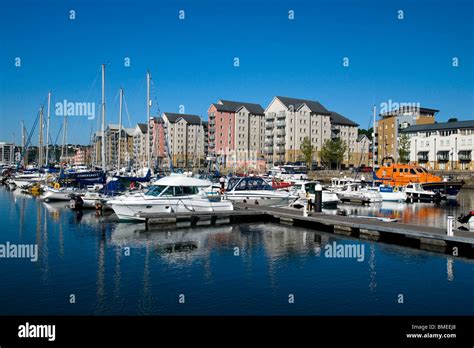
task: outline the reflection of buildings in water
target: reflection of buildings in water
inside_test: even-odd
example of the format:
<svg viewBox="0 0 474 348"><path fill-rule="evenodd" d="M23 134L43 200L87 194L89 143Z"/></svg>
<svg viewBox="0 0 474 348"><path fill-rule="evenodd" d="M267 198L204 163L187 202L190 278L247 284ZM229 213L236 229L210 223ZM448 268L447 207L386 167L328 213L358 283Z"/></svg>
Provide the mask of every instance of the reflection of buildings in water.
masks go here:
<svg viewBox="0 0 474 348"><path fill-rule="evenodd" d="M449 281L453 281L454 279L454 261L452 258L448 257L447 260L447 280Z"/></svg>
<svg viewBox="0 0 474 348"><path fill-rule="evenodd" d="M105 301L104 303L105 297L105 253L106 243L105 238L100 237L98 248L98 259L97 272L96 287L97 285L96 294L96 314L103 314L105 310Z"/></svg>
<svg viewBox="0 0 474 348"><path fill-rule="evenodd" d="M144 259L143 276L143 285L139 299L138 308L139 314L145 315L154 313L153 310L154 299L152 295L151 273L150 270L150 249L151 245L148 243L146 243L145 246L146 251Z"/></svg>
<svg viewBox="0 0 474 348"><path fill-rule="evenodd" d="M375 291L376 287L377 287L376 276L376 263L375 250L375 246L373 242L370 245L370 255L368 263L369 267L369 288L371 292Z"/></svg>
<svg viewBox="0 0 474 348"><path fill-rule="evenodd" d="M123 247L138 248L142 248L148 246L158 253L160 257L170 263L181 262L192 262L196 259L207 257L213 247L220 248L222 240L227 244L230 238L225 238L225 234L231 234L232 230L232 226L224 226L204 228L182 229L174 229L155 231L146 231L143 224L122 223L118 223L112 232L110 241L112 245Z"/></svg>

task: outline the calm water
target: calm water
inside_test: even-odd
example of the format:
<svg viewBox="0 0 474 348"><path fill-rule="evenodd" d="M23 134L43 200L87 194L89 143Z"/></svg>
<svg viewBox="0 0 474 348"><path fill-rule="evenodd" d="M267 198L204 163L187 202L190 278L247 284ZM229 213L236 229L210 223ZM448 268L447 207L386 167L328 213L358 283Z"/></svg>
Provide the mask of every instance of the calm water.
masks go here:
<svg viewBox="0 0 474 348"><path fill-rule="evenodd" d="M38 243L39 259L36 263L25 259L0 259L1 284L0 291L0 315L11 314L220 314L299 314L303 315L376 314L474 314L474 261L386 244L360 241L288 226L269 224L245 224L219 227L146 232L142 224L115 223L110 217L100 217L91 211L81 216L65 208L65 203L46 204L29 196L0 189L0 221L2 226L0 243ZM442 207L412 205L400 210L401 218L428 224L438 224L446 210ZM325 246L334 242L341 244L357 243L364 247L364 260L360 262L353 258L330 258L325 256ZM467 190L461 198L472 204L473 194ZM397 294L404 294L404 304L397 303ZM76 296L76 304L69 304L70 293ZM185 294L185 304L179 304L179 294ZM295 303L288 303L289 293L294 295ZM240 256L234 256L235 247L240 248ZM420 211L427 215L419 217Z"/></svg>

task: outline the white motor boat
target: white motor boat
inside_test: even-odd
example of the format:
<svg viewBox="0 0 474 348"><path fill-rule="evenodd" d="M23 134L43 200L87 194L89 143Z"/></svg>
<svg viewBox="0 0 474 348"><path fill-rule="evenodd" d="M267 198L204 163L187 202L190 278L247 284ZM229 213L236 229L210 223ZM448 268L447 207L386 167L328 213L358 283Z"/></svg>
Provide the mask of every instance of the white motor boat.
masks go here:
<svg viewBox="0 0 474 348"><path fill-rule="evenodd" d="M212 186L212 182L205 180L197 179L179 175L175 175L162 178L154 182L145 193L121 196L108 201L106 204L112 208L117 216L121 220L139 220L144 221L145 219L138 216L139 213L165 213L198 212L233 211L233 204L229 201L209 197L204 191Z"/></svg>
<svg viewBox="0 0 474 348"><path fill-rule="evenodd" d="M229 179L225 193L225 197L233 202L252 203L270 206L281 206L289 204L291 197L289 192L276 190L262 178L258 177L234 177Z"/></svg>
<svg viewBox="0 0 474 348"><path fill-rule="evenodd" d="M42 174L38 173L32 173L30 174L23 174L17 175L9 179L9 183L11 183L15 184L17 188L27 188L33 184L38 182L42 182L45 180Z"/></svg>
<svg viewBox="0 0 474 348"><path fill-rule="evenodd" d="M384 202L386 201L389 202L404 202L407 200L407 196L403 188L400 188L396 186L392 186L380 185L381 186L371 187L369 189L380 193Z"/></svg>
<svg viewBox="0 0 474 348"><path fill-rule="evenodd" d="M69 187L56 188L50 187L46 185L43 185L43 189L44 191L41 198L45 201L47 202L52 201L68 201L71 199L71 195L73 194L77 194L78 193L77 189L76 189Z"/></svg>
<svg viewBox="0 0 474 348"><path fill-rule="evenodd" d="M370 203L382 202L383 200L382 195L378 192L367 188L358 183L352 183L346 185L340 189L336 189L335 191L339 199L343 202L359 203L363 204Z"/></svg>
<svg viewBox="0 0 474 348"><path fill-rule="evenodd" d="M289 191L293 198L298 200L291 205L300 204L304 204L308 198L315 202L316 185L319 183L314 181L310 181L308 182L295 182ZM324 188L323 187L322 194L322 206L325 208L332 207L336 207L340 201L336 193L333 192Z"/></svg>
<svg viewBox="0 0 474 348"><path fill-rule="evenodd" d="M421 184L417 183L411 183L405 186L405 192L409 201L430 202L438 202L442 200L442 195L438 192L431 191L429 190L425 190Z"/></svg>

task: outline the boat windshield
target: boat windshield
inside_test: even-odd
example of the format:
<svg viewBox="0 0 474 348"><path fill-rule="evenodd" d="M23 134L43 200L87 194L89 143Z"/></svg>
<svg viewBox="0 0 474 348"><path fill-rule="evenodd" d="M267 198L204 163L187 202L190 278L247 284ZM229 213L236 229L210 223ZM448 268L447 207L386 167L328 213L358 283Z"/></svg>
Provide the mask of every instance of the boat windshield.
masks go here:
<svg viewBox="0 0 474 348"><path fill-rule="evenodd" d="M160 185L152 185L145 194L146 195L150 196L154 196L156 197L160 195L166 188L168 186Z"/></svg>
<svg viewBox="0 0 474 348"><path fill-rule="evenodd" d="M227 191L231 191L233 190L237 191L258 190L273 190L272 186L265 182L262 178L247 177L240 179L241 178L230 179L228 183Z"/></svg>

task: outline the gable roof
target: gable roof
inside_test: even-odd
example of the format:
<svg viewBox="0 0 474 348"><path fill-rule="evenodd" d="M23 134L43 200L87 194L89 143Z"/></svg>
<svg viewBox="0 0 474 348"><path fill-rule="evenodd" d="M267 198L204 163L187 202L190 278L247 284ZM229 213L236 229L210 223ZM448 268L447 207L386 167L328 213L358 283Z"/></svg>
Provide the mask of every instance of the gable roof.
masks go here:
<svg viewBox="0 0 474 348"><path fill-rule="evenodd" d="M245 107L249 112L250 113L256 115L264 115L264 110L260 104L243 102L235 101L231 101L227 100L219 99L219 101L220 102L212 104L216 107L217 111L230 112L237 112L243 107Z"/></svg>
<svg viewBox="0 0 474 348"><path fill-rule="evenodd" d="M405 133L409 133L414 132L425 131L446 130L451 129L470 128L474 128L474 120L465 120L467 121L447 122L431 124L427 124L413 125L399 131Z"/></svg>
<svg viewBox="0 0 474 348"><path fill-rule="evenodd" d="M369 140L370 140L366 134L359 134L358 138L357 139L358 142L360 142L364 137L368 139Z"/></svg>
<svg viewBox="0 0 474 348"><path fill-rule="evenodd" d="M336 124L350 126L359 126L358 124L350 120L344 116L336 112L332 111L330 111L330 116L331 122L332 124Z"/></svg>
<svg viewBox="0 0 474 348"><path fill-rule="evenodd" d="M324 114L329 115L330 113L322 104L317 101L287 97L279 96L274 97L278 99L288 108L290 108L290 106L294 106L294 110L298 110L300 108L304 105L306 105L313 113Z"/></svg>
<svg viewBox="0 0 474 348"><path fill-rule="evenodd" d="M164 114L170 123L175 123L179 121L180 119L184 119L187 123L196 125L197 124L201 124L201 117L197 115L187 114L173 113L165 112L164 111L163 116Z"/></svg>
<svg viewBox="0 0 474 348"><path fill-rule="evenodd" d="M138 127L140 131L144 134L147 133L147 125L142 123L137 123L136 127Z"/></svg>

